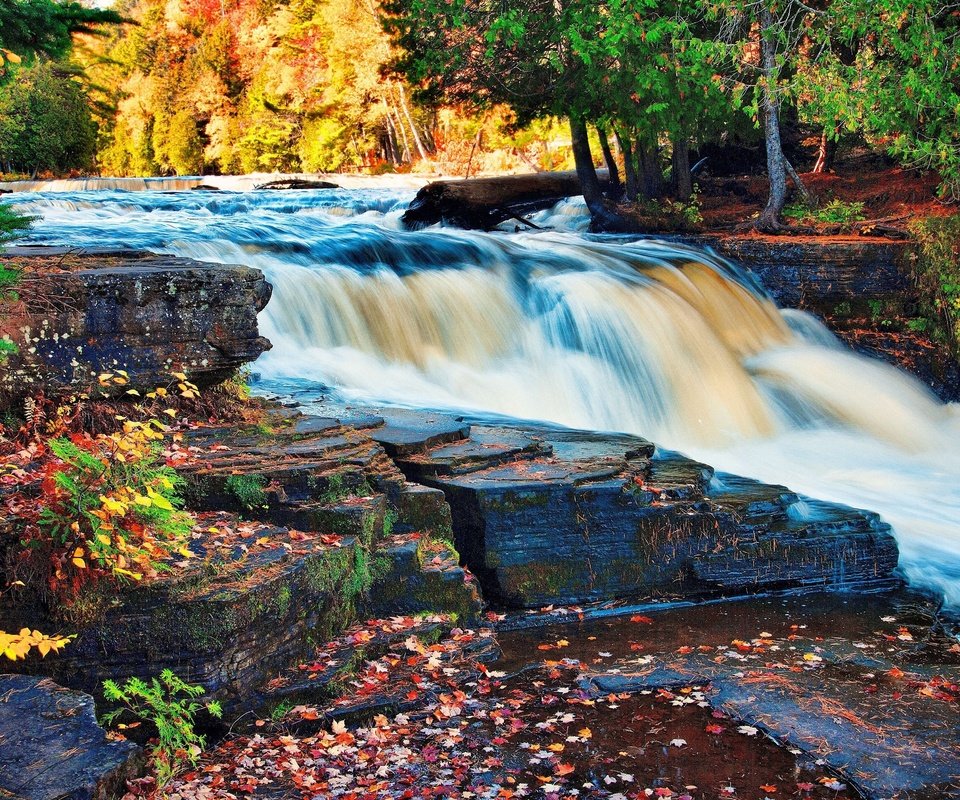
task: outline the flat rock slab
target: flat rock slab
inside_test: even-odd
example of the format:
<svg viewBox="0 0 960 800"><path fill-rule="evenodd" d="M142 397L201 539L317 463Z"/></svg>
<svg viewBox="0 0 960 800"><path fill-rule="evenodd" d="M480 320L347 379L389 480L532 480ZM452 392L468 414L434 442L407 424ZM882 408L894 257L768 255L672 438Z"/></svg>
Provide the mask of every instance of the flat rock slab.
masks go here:
<svg viewBox="0 0 960 800"><path fill-rule="evenodd" d="M398 456L398 460L407 476L414 479L443 475L468 473L497 464L551 454L551 448L540 440L518 431L492 431L488 429L471 433L467 428L469 438L447 444L430 447L427 451L405 456Z"/></svg>
<svg viewBox="0 0 960 800"><path fill-rule="evenodd" d="M45 678L17 675L0 675L0 796L11 796L20 800L104 800L122 794L127 780L136 777L142 762L140 748L131 742L110 740L96 721L93 697L66 689Z"/></svg>
<svg viewBox="0 0 960 800"><path fill-rule="evenodd" d="M437 445L465 440L470 434L470 425L459 418L448 415L396 409L383 413L384 422L382 426L368 429L368 434L385 448L390 455L395 457L409 455L420 452Z"/></svg>

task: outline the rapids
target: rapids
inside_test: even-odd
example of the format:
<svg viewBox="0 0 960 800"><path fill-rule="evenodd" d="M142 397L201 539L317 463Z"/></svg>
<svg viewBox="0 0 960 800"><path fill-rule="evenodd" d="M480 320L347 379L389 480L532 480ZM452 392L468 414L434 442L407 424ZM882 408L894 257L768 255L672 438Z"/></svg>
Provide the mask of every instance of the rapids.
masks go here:
<svg viewBox="0 0 960 800"><path fill-rule="evenodd" d="M300 402L335 392L340 398L460 410L478 418L492 414L581 428L636 433L725 470L788 486L809 495L878 511L895 527L904 568L913 582L941 589L951 604L960 607L960 409L944 405L906 373L849 352L810 314L778 310L749 273L708 253L666 242L587 234L583 203L572 199L535 218L554 231L478 233L439 228L410 232L399 229L399 217L413 193L410 185L355 183L362 188L306 192L77 190L61 185L56 192L22 192L14 196L17 207L39 217L27 241L78 247L128 247L261 268L274 286L274 296L261 318L262 331L275 345L257 364L260 391L295 392Z"/></svg>

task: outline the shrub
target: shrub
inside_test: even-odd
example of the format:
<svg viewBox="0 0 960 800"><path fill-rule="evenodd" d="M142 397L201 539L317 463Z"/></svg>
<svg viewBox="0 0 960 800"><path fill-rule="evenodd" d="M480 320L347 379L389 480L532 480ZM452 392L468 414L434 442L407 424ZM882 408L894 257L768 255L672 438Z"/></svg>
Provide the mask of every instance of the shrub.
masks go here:
<svg viewBox="0 0 960 800"><path fill-rule="evenodd" d="M22 215L13 210L8 204L0 204L0 243L8 241L17 237L24 231L29 228L33 221L33 217Z"/></svg>
<svg viewBox="0 0 960 800"><path fill-rule="evenodd" d="M842 230L848 230L853 223L864 220L865 205L861 202L847 202L834 198L821 207L813 208L803 203L795 203L783 209L783 216L805 222L817 222L825 224L839 225Z"/></svg>
<svg viewBox="0 0 960 800"><path fill-rule="evenodd" d="M20 270L2 265L0 265L0 302L16 302L19 298L18 288L22 276Z"/></svg>
<svg viewBox="0 0 960 800"><path fill-rule="evenodd" d="M666 198L659 200L638 201L632 208L632 214L639 225L648 230L675 232L692 232L700 229L703 222L699 198L696 193L688 202Z"/></svg>
<svg viewBox="0 0 960 800"><path fill-rule="evenodd" d="M125 713L152 726L156 732L156 741L150 753L156 773L158 786L164 785L187 764L195 765L205 743L204 737L195 732L195 719L198 712L205 708L213 717L219 718L223 715L219 703L213 701L202 703L197 700L205 691L202 686L188 684L169 669L164 669L158 678L154 677L148 682L138 678L129 678L121 684L108 680L103 683L105 698L121 707L103 715L101 720L110 726Z"/></svg>
<svg viewBox="0 0 960 800"><path fill-rule="evenodd" d="M920 292L921 314L930 321L934 338L944 342L956 353L960 354L960 214L944 218L931 218L913 223L910 228L919 246L919 251L914 262L914 276Z"/></svg>
<svg viewBox="0 0 960 800"><path fill-rule="evenodd" d="M190 554L183 543L193 527L193 517L181 510L180 477L166 464L162 449L171 429L154 416L140 422L120 415L118 430L108 433L71 432L31 443L35 455L30 469L17 471L12 482L16 489L3 499L7 512L21 524L22 563L30 570L26 580L46 589L69 607L84 586L101 580L136 581L163 568L160 561L175 551L188 558ZM195 396L195 390L183 380L181 394ZM120 376L110 376L111 381L126 380Z"/></svg>

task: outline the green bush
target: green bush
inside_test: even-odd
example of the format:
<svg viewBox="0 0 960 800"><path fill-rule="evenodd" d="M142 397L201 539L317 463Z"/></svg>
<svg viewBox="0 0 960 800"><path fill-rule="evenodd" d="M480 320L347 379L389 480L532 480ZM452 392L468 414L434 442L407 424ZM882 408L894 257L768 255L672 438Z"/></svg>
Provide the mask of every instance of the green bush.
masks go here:
<svg viewBox="0 0 960 800"><path fill-rule="evenodd" d="M158 786L163 786L187 764L195 765L205 743L204 737L195 731L196 714L204 708L213 716L219 719L222 715L220 704L214 701L202 703L197 700L205 691L202 686L188 684L170 670L165 668L158 678L154 677L148 682L138 678L129 678L121 684L108 680L103 683L105 697L108 701L119 704L119 708L103 715L102 721L110 726L126 713L137 721L149 724L157 731L156 743L150 751L156 773Z"/></svg>
<svg viewBox="0 0 960 800"><path fill-rule="evenodd" d="M82 89L77 82L50 63L39 63L29 67L16 69L11 78L0 84L0 162L5 170L35 174L40 171L62 172L73 169L84 169L92 165L96 139L96 127Z"/></svg>
<svg viewBox="0 0 960 800"><path fill-rule="evenodd" d="M949 217L925 219L911 224L911 230L917 242L919 250L914 261L914 276L920 293L921 315L929 321L932 336L948 345L954 353L960 354L960 214Z"/></svg>
<svg viewBox="0 0 960 800"><path fill-rule="evenodd" d="M22 234L32 223L34 218L29 216L22 215L13 210L8 204L0 204L0 243L6 242L11 240Z"/></svg>
<svg viewBox="0 0 960 800"><path fill-rule="evenodd" d="M814 209L803 203L795 203L784 208L782 216L804 222L815 222L839 225L842 230L847 230L855 222L864 220L864 202L847 202L834 198L824 205Z"/></svg>

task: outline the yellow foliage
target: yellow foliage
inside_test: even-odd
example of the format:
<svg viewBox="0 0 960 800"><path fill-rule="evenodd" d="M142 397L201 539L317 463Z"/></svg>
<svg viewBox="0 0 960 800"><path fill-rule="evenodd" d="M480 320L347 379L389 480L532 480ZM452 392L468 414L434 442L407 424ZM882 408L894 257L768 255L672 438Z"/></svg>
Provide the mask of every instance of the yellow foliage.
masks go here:
<svg viewBox="0 0 960 800"><path fill-rule="evenodd" d="M36 630L32 631L28 628L23 628L16 634L10 634L0 629L0 651L8 659L14 661L25 659L32 649L36 649L43 658L50 652L58 652L69 642L72 637L49 636Z"/></svg>

